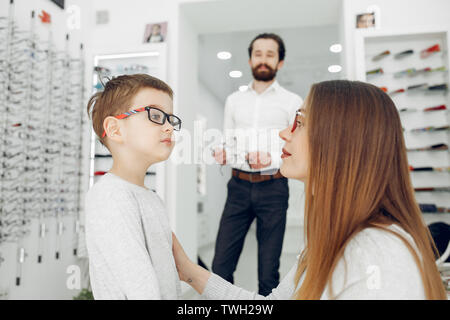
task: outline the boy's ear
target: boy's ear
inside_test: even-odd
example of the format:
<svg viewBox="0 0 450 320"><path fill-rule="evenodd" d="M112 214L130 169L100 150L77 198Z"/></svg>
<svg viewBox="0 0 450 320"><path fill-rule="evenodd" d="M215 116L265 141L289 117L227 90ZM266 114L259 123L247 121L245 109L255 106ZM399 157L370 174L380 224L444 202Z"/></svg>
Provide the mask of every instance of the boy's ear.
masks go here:
<svg viewBox="0 0 450 320"><path fill-rule="evenodd" d="M114 117L110 116L104 119L103 126L107 136L110 140L115 141L121 143L123 140L123 136L119 122L119 120Z"/></svg>

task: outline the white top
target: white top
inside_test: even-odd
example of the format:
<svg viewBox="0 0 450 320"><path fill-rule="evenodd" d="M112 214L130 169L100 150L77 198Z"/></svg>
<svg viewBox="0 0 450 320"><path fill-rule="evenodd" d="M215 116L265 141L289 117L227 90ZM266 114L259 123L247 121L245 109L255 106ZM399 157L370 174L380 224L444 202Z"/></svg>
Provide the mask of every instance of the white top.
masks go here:
<svg viewBox="0 0 450 320"><path fill-rule="evenodd" d="M246 153L254 151L271 152L272 162L270 167L263 169L265 170L278 169L281 164L281 158L283 142L279 137L279 132L288 126L293 123L296 111L302 106L303 102L301 97L281 87L276 80L263 93L259 94L253 89L253 82L249 84L248 88L245 92L237 91L227 97L225 108L224 117L224 135L226 140L227 162L234 168L251 172L260 170L251 169L245 159Z"/></svg>
<svg viewBox="0 0 450 320"><path fill-rule="evenodd" d="M374 228L367 228L356 235L348 244L344 252L344 256L339 262L332 275L333 287L333 292L336 299L351 300L367 299L396 300L408 299L422 300L426 298L420 272L412 255L400 238L385 231ZM231 284L213 273L208 281L202 296L207 299L251 300L255 299L282 300L287 300L291 299L295 291L294 279L297 268L297 262L285 277L269 296L265 297L253 292L247 291ZM413 246L417 250L412 237L401 228L391 224L390 229L403 235ZM327 285L320 299L325 300L330 299ZM304 279L304 274L299 283L298 290Z"/></svg>
<svg viewBox="0 0 450 320"><path fill-rule="evenodd" d="M152 191L126 181L108 172L88 191L86 198L86 242L88 253L90 278L94 299L178 299L180 295L180 285L172 251L172 237L170 225L161 199Z"/></svg>

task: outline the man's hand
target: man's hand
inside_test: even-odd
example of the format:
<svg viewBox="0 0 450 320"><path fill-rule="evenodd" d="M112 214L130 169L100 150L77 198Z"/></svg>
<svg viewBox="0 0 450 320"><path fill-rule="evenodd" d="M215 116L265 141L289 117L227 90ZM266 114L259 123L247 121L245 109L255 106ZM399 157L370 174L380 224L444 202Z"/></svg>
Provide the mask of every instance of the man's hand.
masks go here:
<svg viewBox="0 0 450 320"><path fill-rule="evenodd" d="M225 165L226 163L226 150L222 148L218 147L216 148L215 149L213 155L217 163L221 165Z"/></svg>
<svg viewBox="0 0 450 320"><path fill-rule="evenodd" d="M270 153L266 152L249 152L246 156L246 160L248 161L249 165L251 168L256 170L260 169L265 168L271 165L271 157Z"/></svg>

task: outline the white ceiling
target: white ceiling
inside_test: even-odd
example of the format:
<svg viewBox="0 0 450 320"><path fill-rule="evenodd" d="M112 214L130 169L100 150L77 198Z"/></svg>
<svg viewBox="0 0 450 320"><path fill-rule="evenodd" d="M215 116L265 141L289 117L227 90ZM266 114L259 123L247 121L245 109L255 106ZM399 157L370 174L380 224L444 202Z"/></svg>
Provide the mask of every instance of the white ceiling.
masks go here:
<svg viewBox="0 0 450 320"><path fill-rule="evenodd" d="M340 64L340 55L329 51L330 45L339 42L338 20L339 21L341 0L239 0L221 0L217 1L197 2L182 5L182 12L199 33L199 80L220 102L224 103L227 96L252 80L251 70L248 64L248 45L255 36L263 32L274 32L280 35L284 40L286 47L285 67L278 73L277 78L282 86L305 97L312 83L326 80L339 78L341 74L330 74L327 67L332 64ZM229 60L219 60L216 55L220 51L229 51L234 56ZM239 70L243 72L243 77L239 79L231 79L228 74L232 70Z"/></svg>
<svg viewBox="0 0 450 320"><path fill-rule="evenodd" d="M335 26L331 26L279 29L272 29L268 30L278 34L283 38L286 48L286 55L284 67L277 73L277 79L282 86L305 97L311 85L316 82L340 78L341 74L332 74L328 72L328 66L335 64L340 64L340 54L329 52L329 46L338 41L338 33ZM199 41L199 81L223 103L227 96L234 91L238 90L239 86L248 84L252 79L251 69L248 64L248 45L256 35L266 30L201 35ZM232 58L228 60L219 60L216 55L221 51L228 51L232 53ZM243 74L242 78L236 79L230 78L228 74L233 70L240 70Z"/></svg>
<svg viewBox="0 0 450 320"><path fill-rule="evenodd" d="M189 2L181 5L181 9L183 13L200 33L219 33L270 28L287 28L309 26L319 26L337 24L341 14L341 6L342 0L222 0L212 1L203 1Z"/></svg>

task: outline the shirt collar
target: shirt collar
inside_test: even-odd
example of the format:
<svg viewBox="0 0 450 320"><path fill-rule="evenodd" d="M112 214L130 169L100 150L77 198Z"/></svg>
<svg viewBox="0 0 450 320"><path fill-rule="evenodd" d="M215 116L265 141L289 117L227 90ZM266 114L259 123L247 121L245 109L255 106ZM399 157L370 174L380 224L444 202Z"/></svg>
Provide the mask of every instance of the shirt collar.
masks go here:
<svg viewBox="0 0 450 320"><path fill-rule="evenodd" d="M281 87L277 80L276 80L261 94L264 94L271 91L271 90L278 91ZM253 80L249 83L248 88L248 90L253 91L254 91L253 86L254 80Z"/></svg>

